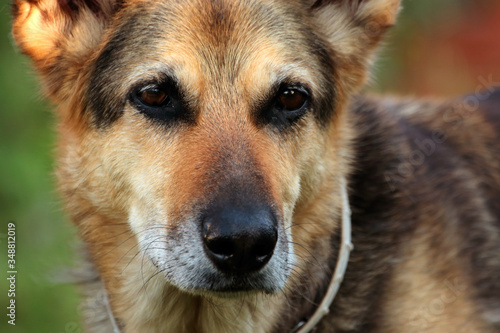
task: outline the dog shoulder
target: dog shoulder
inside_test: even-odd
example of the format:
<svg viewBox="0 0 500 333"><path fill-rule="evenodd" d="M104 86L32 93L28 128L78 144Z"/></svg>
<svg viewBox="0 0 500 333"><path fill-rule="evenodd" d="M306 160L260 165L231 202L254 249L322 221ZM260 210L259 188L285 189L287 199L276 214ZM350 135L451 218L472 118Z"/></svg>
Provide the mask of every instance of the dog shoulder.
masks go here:
<svg viewBox="0 0 500 333"><path fill-rule="evenodd" d="M459 277L465 283L470 304L461 308L450 310L450 318L467 307L481 310L476 314L469 314L479 321L495 327L500 323L500 312L498 304L500 297L500 288L493 277L500 275L499 241L500 237L500 90L492 90L487 93L469 95L449 101L396 99L384 99L372 97L359 97L354 103L351 111L359 135L355 145L358 150L353 179L353 212L360 211L354 215L354 223L365 225L364 221L383 221L386 233L396 232L400 240L402 225L409 235L427 234L429 238L418 243L415 239L412 243L417 248L425 248L429 258L426 270L432 271L432 266L449 268L441 270L449 275L442 277L443 281ZM414 296L422 298L424 303L430 302L435 294ZM399 269L395 276L404 276L404 270Z"/></svg>
<svg viewBox="0 0 500 333"><path fill-rule="evenodd" d="M421 181L433 180L431 188L439 189L441 193L447 193L454 190L450 183L470 183L469 188L473 188L484 193L485 200L492 200L491 207L496 217L500 219L500 206L493 201L500 202L500 89L492 89L486 93L470 95L448 101L381 98L371 97L359 97L354 104L352 110L355 126L359 135L355 144L358 151L358 156L363 164L373 166L370 170L376 170L375 166L381 163L384 167L383 176L393 190L407 188L413 182L422 187Z"/></svg>

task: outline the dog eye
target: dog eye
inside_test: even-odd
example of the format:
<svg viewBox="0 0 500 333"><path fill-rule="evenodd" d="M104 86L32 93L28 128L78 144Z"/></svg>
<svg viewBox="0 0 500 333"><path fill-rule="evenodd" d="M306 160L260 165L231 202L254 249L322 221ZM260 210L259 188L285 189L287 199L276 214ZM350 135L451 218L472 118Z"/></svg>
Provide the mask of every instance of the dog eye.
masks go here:
<svg viewBox="0 0 500 333"><path fill-rule="evenodd" d="M282 110L287 111L295 111L299 110L304 107L307 101L308 97L305 91L300 90L295 88L286 88L280 91L277 97L277 104Z"/></svg>
<svg viewBox="0 0 500 333"><path fill-rule="evenodd" d="M175 84L164 83L162 84L152 84L139 87L133 90L129 96L131 104L143 114L150 118L162 121L169 121L175 119L182 118L184 113L180 100L180 95L175 85Z"/></svg>
<svg viewBox="0 0 500 333"><path fill-rule="evenodd" d="M311 96L307 87L300 84L289 84L285 83L277 87L271 99L269 99L267 103L263 104L262 111L259 113L260 119L266 123L269 123L279 128L286 128L302 117L308 111L311 104Z"/></svg>
<svg viewBox="0 0 500 333"><path fill-rule="evenodd" d="M158 88L149 88L138 91L137 96L138 100L143 104L149 107L160 107L166 104L170 101L168 94L164 91Z"/></svg>

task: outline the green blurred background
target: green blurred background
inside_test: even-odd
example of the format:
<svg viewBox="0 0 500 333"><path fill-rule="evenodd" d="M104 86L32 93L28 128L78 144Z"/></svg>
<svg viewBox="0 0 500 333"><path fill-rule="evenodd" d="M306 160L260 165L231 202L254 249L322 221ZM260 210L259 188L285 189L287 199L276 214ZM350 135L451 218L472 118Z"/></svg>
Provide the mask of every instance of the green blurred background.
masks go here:
<svg viewBox="0 0 500 333"><path fill-rule="evenodd" d="M10 5L2 3L0 7L0 247L0 269L1 273L0 286L0 332L28 332L73 333L80 332L78 309L78 292L74 286L64 282L65 270L73 264L79 243L70 222L65 217L54 188L52 151L55 144L54 118L49 103L42 98L32 69L27 58L15 50L10 33ZM374 70L374 77L369 90L381 93L406 94L421 96L451 96L473 91L482 86L484 81L500 82L500 0L403 0L404 6L397 28L393 30ZM15 222L17 231L17 260L16 327L8 326L6 317L7 295L7 247L6 242L7 224L11 221Z"/></svg>

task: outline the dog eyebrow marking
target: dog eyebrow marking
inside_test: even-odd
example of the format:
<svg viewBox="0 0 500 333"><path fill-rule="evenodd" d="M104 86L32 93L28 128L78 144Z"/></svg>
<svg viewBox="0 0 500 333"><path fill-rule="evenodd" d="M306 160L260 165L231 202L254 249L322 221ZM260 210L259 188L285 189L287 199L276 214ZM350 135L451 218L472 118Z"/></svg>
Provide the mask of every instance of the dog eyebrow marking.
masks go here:
<svg viewBox="0 0 500 333"><path fill-rule="evenodd" d="M91 117L93 125L100 129L104 129L110 125L122 115L127 99L128 87L123 86L123 78L127 76L131 71L130 64L139 63L143 61L144 54L140 51L152 49L159 38L130 38L131 32L147 29L149 31L158 29L158 22L155 20L151 20L145 23L143 17L148 10L145 5L139 4L133 14L129 16L125 22L117 29L103 48L100 54L96 60L92 69L90 83L85 94L87 110L91 113Z"/></svg>
<svg viewBox="0 0 500 333"><path fill-rule="evenodd" d="M314 102L313 105L315 118L321 127L326 126L329 122L332 116L336 114L335 112L337 103L337 88L335 82L335 78L336 74L334 61L331 54L333 51L328 48L321 39L312 32L308 32L308 36L311 40L310 45L311 49L310 53L314 54L321 67L327 69L321 73L320 72L322 87L321 91L313 92L313 98Z"/></svg>

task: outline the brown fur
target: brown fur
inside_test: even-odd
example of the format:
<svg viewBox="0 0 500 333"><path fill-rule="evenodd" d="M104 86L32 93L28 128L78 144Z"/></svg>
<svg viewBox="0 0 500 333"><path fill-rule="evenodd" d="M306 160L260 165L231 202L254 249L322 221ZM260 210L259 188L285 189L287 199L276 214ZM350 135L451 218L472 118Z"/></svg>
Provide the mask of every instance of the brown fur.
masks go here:
<svg viewBox="0 0 500 333"><path fill-rule="evenodd" d="M58 180L69 213L87 246L89 256L99 277L87 292L94 313L103 313L103 295L107 293L115 317L126 332L290 332L300 321L310 316L325 293L337 257L340 209L340 178L348 177L353 218L353 241L355 246L344 281L329 314L319 325L320 332L494 332L500 328L500 257L499 253L500 182L498 93L482 94L471 110L470 99L449 102L399 101L358 96L384 32L395 22L399 0L246 1L72 0L15 0L14 5L14 36L20 48L32 58L48 96L58 104L59 123ZM213 202L231 200L266 202L275 210L283 240L275 251L283 254L275 285L284 284L269 294L243 293L226 297L206 287L195 290L193 282L203 278L196 264L204 255L188 252L197 245L191 226ZM183 115L175 122L160 122L147 118L126 98L137 84L175 79L183 99ZM292 124L277 124L264 113L281 82L306 84L313 94L309 112ZM86 322L92 332L110 332L106 317L90 315ZM150 254L171 253L168 261Z"/></svg>

